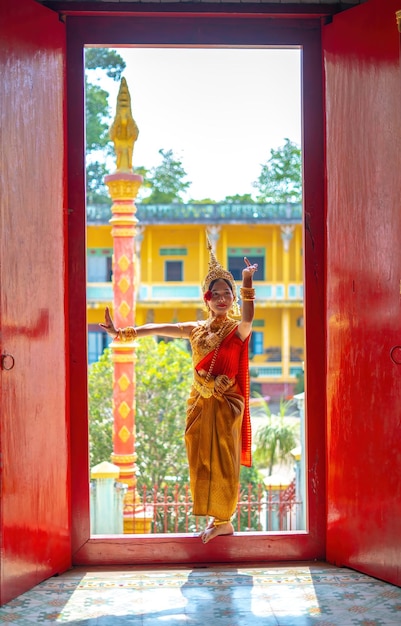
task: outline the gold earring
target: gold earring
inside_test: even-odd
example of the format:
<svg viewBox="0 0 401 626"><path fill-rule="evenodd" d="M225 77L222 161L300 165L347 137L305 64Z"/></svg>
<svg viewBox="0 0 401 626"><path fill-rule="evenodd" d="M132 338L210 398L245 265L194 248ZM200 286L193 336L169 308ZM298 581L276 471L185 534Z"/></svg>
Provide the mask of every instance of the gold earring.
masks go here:
<svg viewBox="0 0 401 626"><path fill-rule="evenodd" d="M237 300L235 300L232 305L230 312L233 317L240 317L241 313L240 308L238 304Z"/></svg>

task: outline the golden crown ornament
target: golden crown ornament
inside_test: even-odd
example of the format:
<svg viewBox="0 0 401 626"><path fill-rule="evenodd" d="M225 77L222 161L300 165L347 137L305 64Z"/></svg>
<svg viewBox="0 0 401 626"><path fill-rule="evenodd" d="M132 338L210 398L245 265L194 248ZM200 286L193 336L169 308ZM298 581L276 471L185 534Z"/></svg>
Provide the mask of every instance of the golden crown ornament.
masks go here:
<svg viewBox="0 0 401 626"><path fill-rule="evenodd" d="M205 294L209 289L211 282L220 279L228 280L232 288L234 299L232 307L232 314L236 316L240 315L239 305L237 299L237 292L235 280L232 274L221 265L214 254L211 243L208 236L206 234L207 246L209 253L209 257L208 272L202 285L203 294Z"/></svg>

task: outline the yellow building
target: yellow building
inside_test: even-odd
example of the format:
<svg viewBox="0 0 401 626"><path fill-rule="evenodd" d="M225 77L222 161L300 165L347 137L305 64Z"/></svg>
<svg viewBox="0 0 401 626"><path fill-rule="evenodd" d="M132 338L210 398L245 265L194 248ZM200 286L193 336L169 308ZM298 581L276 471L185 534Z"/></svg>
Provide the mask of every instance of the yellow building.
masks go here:
<svg viewBox="0 0 401 626"><path fill-rule="evenodd" d="M136 324L184 321L191 319L203 319L205 315L200 284L207 272L208 254L205 242L205 230L216 243L216 254L221 263L231 271L235 279L240 283L244 255L260 266L254 277L256 292L254 331L251 339L250 362L252 381L260 384L261 393L275 399L292 395L297 375L301 372L304 355L303 300L302 211L300 204L291 205L229 204L199 205L194 204L150 205L138 205L137 215L138 221L135 249L137 274L136 310ZM87 233L87 307L89 362L96 361L109 340L97 325L103 320L105 306L112 306L112 242L109 208L89 207Z"/></svg>

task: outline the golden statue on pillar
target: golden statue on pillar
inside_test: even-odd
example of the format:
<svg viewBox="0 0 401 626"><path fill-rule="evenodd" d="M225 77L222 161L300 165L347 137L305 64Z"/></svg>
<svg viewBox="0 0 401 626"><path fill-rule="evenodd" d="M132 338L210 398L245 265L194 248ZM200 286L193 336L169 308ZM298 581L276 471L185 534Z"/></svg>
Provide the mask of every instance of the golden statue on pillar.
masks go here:
<svg viewBox="0 0 401 626"><path fill-rule="evenodd" d="M126 79L122 78L117 99L116 115L109 132L110 137L113 142L116 156L116 171L132 171L132 158L134 146L139 134L139 129L132 115L131 106L131 99Z"/></svg>

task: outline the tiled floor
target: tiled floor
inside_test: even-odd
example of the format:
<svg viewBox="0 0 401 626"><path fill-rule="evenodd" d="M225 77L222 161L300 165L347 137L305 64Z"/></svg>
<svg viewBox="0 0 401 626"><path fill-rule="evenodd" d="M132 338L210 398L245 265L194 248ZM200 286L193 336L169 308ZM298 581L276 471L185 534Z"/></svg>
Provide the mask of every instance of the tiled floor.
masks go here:
<svg viewBox="0 0 401 626"><path fill-rule="evenodd" d="M0 608L0 622L22 626L45 624L76 624L82 626L274 626L301 626L317 624L321 626L401 626L401 589L345 568L338 568L322 563L289 563L253 566L220 566L158 569L140 568L76 568L58 577L51 578Z"/></svg>

